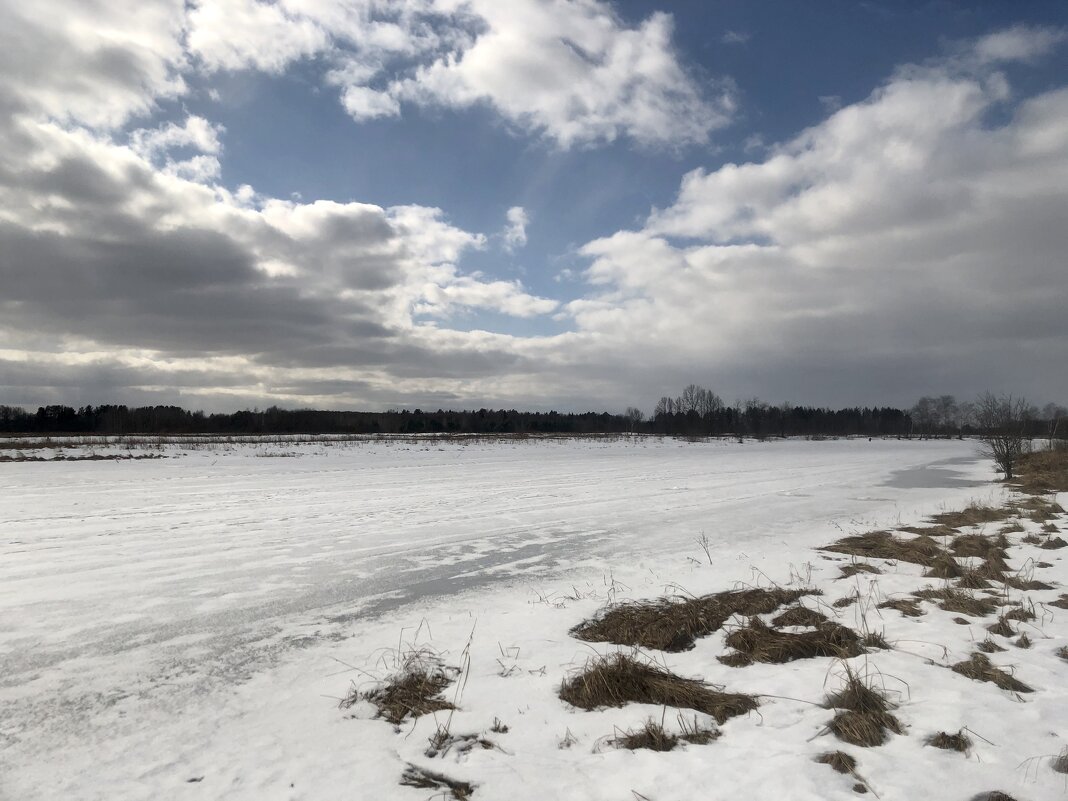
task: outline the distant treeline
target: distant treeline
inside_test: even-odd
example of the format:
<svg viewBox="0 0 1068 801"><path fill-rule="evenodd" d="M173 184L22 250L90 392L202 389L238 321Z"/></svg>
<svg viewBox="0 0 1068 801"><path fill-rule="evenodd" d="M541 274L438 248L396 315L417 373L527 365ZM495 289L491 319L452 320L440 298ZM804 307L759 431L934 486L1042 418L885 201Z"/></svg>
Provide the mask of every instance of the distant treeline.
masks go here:
<svg viewBox="0 0 1068 801"><path fill-rule="evenodd" d="M59 405L40 407L33 413L18 407L0 406L0 432L26 434L166 435L180 434L413 434L436 433L475 434L494 433L529 434L653 433L686 436L730 435L764 437L810 435L908 435L910 426L908 414L898 409L851 409L835 410L805 407L778 407L750 405L743 407L724 407L704 416L694 411L663 412L650 419L631 410L627 414L593 413L525 412L513 410L428 411L418 410L374 412L266 409L220 414L207 414L174 406L131 407L115 405L75 408Z"/></svg>
<svg viewBox="0 0 1068 801"><path fill-rule="evenodd" d="M569 433L578 434L624 432L630 431L630 421L623 416L604 413L521 412L516 410L438 411L409 410L376 412L269 409L210 414L199 411L189 411L176 406L129 407L121 405L86 406L81 408L54 405L39 408L34 414L18 407L0 406L0 433L76 433L105 435L244 434L294 434Z"/></svg>
<svg viewBox="0 0 1068 801"><path fill-rule="evenodd" d="M979 432L975 403L957 403L953 396L923 397L910 411L890 407L833 409L789 404L770 405L756 398L727 405L712 391L691 383L678 397L662 396L650 417L632 406L624 414L537 412L510 410L425 411L418 409L377 412L264 409L213 415L172 406L130 407L119 405L75 408L61 405L39 407L35 413L13 406L0 406L0 433L29 434L163 435L204 434L538 434L650 433L677 436L742 436L762 438L800 436L887 436L902 437L961 436ZM1064 437L1068 410L1051 403L1043 409L1025 406L1022 426L1029 436Z"/></svg>

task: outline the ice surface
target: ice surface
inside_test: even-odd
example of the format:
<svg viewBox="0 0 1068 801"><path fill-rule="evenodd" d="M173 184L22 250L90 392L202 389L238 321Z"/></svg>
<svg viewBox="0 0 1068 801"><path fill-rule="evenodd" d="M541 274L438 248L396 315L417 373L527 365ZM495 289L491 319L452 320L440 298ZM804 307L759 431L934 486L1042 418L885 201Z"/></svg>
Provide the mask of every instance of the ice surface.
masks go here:
<svg viewBox="0 0 1068 801"><path fill-rule="evenodd" d="M0 799L301 798L427 798L431 791L397 786L404 763L419 758L434 722L421 719L399 736L383 721L350 718L335 707L351 682L383 675L398 644L427 641L453 661L472 637L472 673L453 725L484 732L497 715L513 726L496 750L449 756L437 768L479 784L476 798L689 798L710 780L699 765L714 758L716 782L746 790L736 797L851 798L850 784L794 752L838 747L805 744L828 714L785 701L762 708L763 720L732 721L720 742L669 754L625 753L600 748L598 740L662 711L629 709L577 714L554 698L559 681L593 649L568 637L567 630L609 598L658 596L673 582L700 593L808 573L814 582L832 581L838 569L811 550L848 532L905 524L974 499L1000 503L1002 492L972 443L954 441L696 442L640 437L632 440L410 441L172 448L159 460L1 464L0 484ZM818 699L827 664L730 670L714 661L720 643L702 641L694 651L672 656L672 669L751 691ZM1001 690L932 672L946 688L921 713L948 731L963 725L959 707L1004 703ZM921 732L861 756L883 798L907 798L935 785L921 776L888 784L897 750L922 746ZM1010 789L1022 776L995 751L983 752L983 764L939 752L923 758L968 765L966 787L984 788L992 766ZM1055 712L1048 693L1025 714L1044 748L1060 749L1065 707ZM922 645L878 657L887 674L907 672L942 653ZM794 771L793 778L760 778L741 756L755 748L766 756L765 770ZM910 566L881 580L887 587L923 584ZM1052 798L1048 770L1023 795ZM1005 737L976 710L975 728L995 742ZM704 533L712 544L712 566L695 541ZM944 637L960 639L964 628L947 622ZM577 745L559 749L569 730Z"/></svg>

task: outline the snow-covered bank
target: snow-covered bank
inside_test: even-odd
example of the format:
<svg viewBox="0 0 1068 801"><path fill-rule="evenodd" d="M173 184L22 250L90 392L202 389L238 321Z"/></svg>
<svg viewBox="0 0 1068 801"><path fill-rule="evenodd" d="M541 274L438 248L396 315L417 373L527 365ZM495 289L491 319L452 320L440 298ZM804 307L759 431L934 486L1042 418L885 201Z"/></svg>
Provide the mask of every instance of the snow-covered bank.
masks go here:
<svg viewBox="0 0 1068 801"><path fill-rule="evenodd" d="M432 791L397 785L406 762L429 764L478 785L476 798L692 798L696 788L722 787L724 797L851 798L852 784L809 757L836 744L809 741L831 714L803 702L768 699L752 717L730 720L718 742L668 753L624 752L604 747L604 738L661 714L659 707L577 712L555 697L562 678L591 654L612 648L575 641L567 631L609 599L657 596L674 584L696 594L751 584L812 582L832 600L854 588L887 595L922 587L918 568L903 564L887 575L835 581L839 566L811 550L849 532L908 524L943 508L1003 500L989 466L974 459L971 442L866 442L690 443L646 438L635 442L586 440L484 444L387 443L300 445L292 458L260 458L277 446L200 451L148 462L13 463L1 466L0 659L0 794L7 798L426 798ZM1064 777L1016 763L1062 748L1063 668L1039 633L1026 680L1040 690L1004 729L1005 693L926 664L948 648L959 662L986 633L980 620L966 627L939 611L920 624L890 611L880 623L900 648L868 658L886 677L924 674L903 689L901 720L915 731L863 754L859 770L883 798L954 797L1024 782L1020 797L1060 797ZM500 747L428 760L423 754L436 723L430 716L407 722L399 735L362 705L343 713L332 699L389 670L396 650L426 644L455 665L469 640L470 669L451 731L482 734ZM721 635L666 658L672 670L750 692L819 701L827 679L828 659L735 669L720 665ZM998 745L979 744L972 758L922 747L928 728L955 730L965 725ZM1054 551L1043 580L1067 581ZM487 734L496 717L509 727L507 734ZM853 626L857 607L841 610L842 622ZM707 535L712 565L696 541ZM950 796L938 775L954 777ZM1060 637L1058 618L1043 629Z"/></svg>

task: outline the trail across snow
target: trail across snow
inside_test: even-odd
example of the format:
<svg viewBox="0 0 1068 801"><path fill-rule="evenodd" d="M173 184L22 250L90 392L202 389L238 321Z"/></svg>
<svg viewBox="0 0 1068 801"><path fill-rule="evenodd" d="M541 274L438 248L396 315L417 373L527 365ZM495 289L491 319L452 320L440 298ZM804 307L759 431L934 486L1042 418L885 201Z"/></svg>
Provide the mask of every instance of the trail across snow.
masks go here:
<svg viewBox="0 0 1068 801"><path fill-rule="evenodd" d="M513 726L497 751L464 757L458 769L482 785L476 798L632 798L631 790L657 799L690 797L685 773L697 754L724 755L748 742L789 752L788 740L749 732L679 754L595 753L596 734L642 723L633 709L592 714L534 709L529 699L551 699L561 678L590 648L567 637L568 628L610 597L656 595L674 581L695 592L729 589L736 582L826 569L811 549L849 532L903 524L974 499L1001 502L991 468L976 457L974 443L873 441L698 443L641 438L608 440L255 444L192 450L170 447L159 461L0 463L0 799L254 798L259 799L426 798L431 791L397 786L399 772L434 726L420 719L406 738L381 721L346 717L331 699L389 667L391 646L428 643L454 660L470 638L473 670L458 723L508 715ZM764 793L784 784L754 782L749 769L737 781ZM703 645L671 667L696 667ZM787 691L799 669L779 666ZM696 541L703 533L710 543L712 566ZM568 731L580 739L571 749L557 747ZM839 778L819 765L812 782ZM738 686L747 674L718 666ZM538 719L521 726L524 704Z"/></svg>

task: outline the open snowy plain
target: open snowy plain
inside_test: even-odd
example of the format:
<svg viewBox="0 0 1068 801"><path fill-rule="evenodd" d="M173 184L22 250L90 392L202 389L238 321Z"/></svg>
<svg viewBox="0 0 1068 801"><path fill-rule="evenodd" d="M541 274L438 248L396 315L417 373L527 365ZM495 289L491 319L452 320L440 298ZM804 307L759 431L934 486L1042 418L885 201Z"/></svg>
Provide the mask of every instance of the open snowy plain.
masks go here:
<svg viewBox="0 0 1068 801"><path fill-rule="evenodd" d="M1035 604L1036 620L1018 623L1034 645L990 656L1036 691L1022 695L952 673L947 666L968 658L993 618L964 618L925 602L923 617L911 618L876 604L943 581L923 577L920 565L876 560L883 572L838 578L851 557L814 550L847 535L919 524L930 515L978 503L1000 506L1010 498L971 441L698 442L621 438L217 444L163 447L159 460L8 462L0 466L0 793L4 801L39 799L427 799L445 790L399 784L409 766L473 785L474 799L847 799L864 790L884 799L969 799L997 788L1019 799L1064 799L1067 776L1050 768L1068 741L1068 665L1053 653L1068 642L1067 611L1047 606L1060 591L1013 591L1014 599ZM718 740L664 752L617 749L611 739L652 719L678 731L678 710L642 704L584 712L559 699L560 684L596 655L631 649L577 640L568 631L610 602L774 586L823 590L809 605L856 630L881 632L893 647L850 660L892 698L903 733L872 749L844 745L825 729L834 713L819 704L841 679L842 663L827 657L735 668L722 663L725 630L700 639L690 651L644 654L677 674L758 696L759 708L716 727L706 715L685 714L690 723L722 729ZM390 725L367 700L338 708L349 693L373 690L413 653L458 670L442 695L458 708ZM1068 583L1062 552L1018 543L1041 525L1023 518L1009 550L1011 567L1058 586ZM926 746L928 734L970 729L973 746L964 754ZM839 775L813 757L840 748L859 759L855 775ZM435 756L428 740L447 727ZM836 608L832 602L853 593L857 602Z"/></svg>

